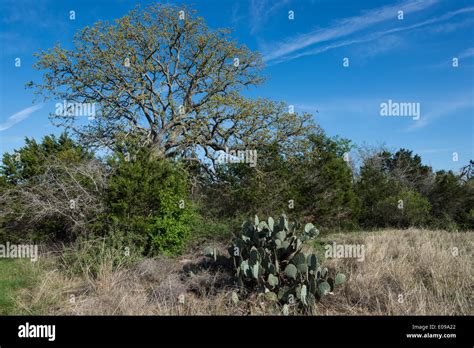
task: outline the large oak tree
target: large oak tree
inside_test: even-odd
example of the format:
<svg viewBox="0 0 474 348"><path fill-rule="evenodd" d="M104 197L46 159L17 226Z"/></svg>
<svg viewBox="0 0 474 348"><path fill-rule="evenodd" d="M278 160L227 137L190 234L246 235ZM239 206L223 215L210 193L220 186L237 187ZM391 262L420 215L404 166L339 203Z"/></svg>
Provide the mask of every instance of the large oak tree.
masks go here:
<svg viewBox="0 0 474 348"><path fill-rule="evenodd" d="M156 4L143 9L137 8L114 22L101 21L75 34L72 50L59 46L37 53L38 60L34 67L45 72L42 82L29 82L43 98L74 103L96 103L96 116L93 120L62 114L51 114L54 123L74 130L86 144L114 147L125 138L137 139L141 144L152 147L160 157L185 157L216 159L216 152L230 148L234 149L251 148L263 144L276 142L287 148L313 127L310 114L289 113L286 104L261 98L254 100L243 96L242 92L248 87L260 84L263 80L260 74L262 63L260 55L237 43L232 39L228 30L210 30L191 8Z"/></svg>

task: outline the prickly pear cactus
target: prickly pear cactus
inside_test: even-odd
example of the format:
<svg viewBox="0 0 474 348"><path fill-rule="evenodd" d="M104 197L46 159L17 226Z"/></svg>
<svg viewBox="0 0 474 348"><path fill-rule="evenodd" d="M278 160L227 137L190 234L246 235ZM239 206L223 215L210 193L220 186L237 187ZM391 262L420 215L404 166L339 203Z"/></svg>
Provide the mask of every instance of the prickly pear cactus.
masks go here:
<svg viewBox="0 0 474 348"><path fill-rule="evenodd" d="M344 282L346 277L342 274L337 274L334 278L330 277L327 268L322 268L316 255L302 252L303 242L317 237L319 232L313 224L307 223L302 230L299 222L289 223L285 215L282 215L276 223L270 216L267 221L262 221L256 216L253 222L249 221L243 222L241 234L235 238L228 251L232 260L237 285L244 291L256 291L264 293L267 299L273 299L283 304L298 305L310 310L321 297L333 291L335 286ZM215 259L217 255L215 249L206 249L206 255Z"/></svg>

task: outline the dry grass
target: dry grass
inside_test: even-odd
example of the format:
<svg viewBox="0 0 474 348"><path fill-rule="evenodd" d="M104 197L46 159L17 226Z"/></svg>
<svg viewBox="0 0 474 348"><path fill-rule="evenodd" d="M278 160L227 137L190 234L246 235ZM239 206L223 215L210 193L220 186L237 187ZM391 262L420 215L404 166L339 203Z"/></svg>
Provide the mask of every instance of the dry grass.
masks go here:
<svg viewBox="0 0 474 348"><path fill-rule="evenodd" d="M473 233L456 233L411 229L406 231L386 230L381 232L331 235L324 238L324 242L332 242L365 245L365 259L362 263L354 259L330 259L325 262L329 268L344 272L348 277L348 281L332 295L326 296L316 309L317 315L474 315L472 296L474 287L472 265ZM134 268L112 271L111 263L104 260L97 279L64 277L59 271L48 271L39 286L29 293L22 296L21 302L23 309L43 303L45 314L86 315L210 315L279 314L280 310L254 297L234 305L231 300L232 282L228 275L217 270L204 267L200 256L196 253L177 259L145 260ZM193 276L189 276L182 268L193 266ZM451 250L458 247L458 255L454 256ZM70 301L72 293L76 301Z"/></svg>
<svg viewBox="0 0 474 348"><path fill-rule="evenodd" d="M73 278L68 277L55 267L56 265L55 259L51 257L45 257L34 263L29 264L29 272L35 273L35 277L38 281L33 288L25 288L20 291L16 299L16 307L19 309L17 314L26 315L52 315L61 314L67 300L74 291L80 287L83 283L81 279Z"/></svg>
<svg viewBox="0 0 474 348"><path fill-rule="evenodd" d="M363 243L366 249L364 262L359 262L353 259L344 259L330 260L328 264L343 271L349 276L349 280L345 286L343 292L331 299L322 314L399 315L470 315L474 314L473 301L473 233L449 233L442 231L433 231L410 229L405 231L395 230L387 230L380 233L372 233L348 240L344 235L335 235L336 242L355 243Z"/></svg>

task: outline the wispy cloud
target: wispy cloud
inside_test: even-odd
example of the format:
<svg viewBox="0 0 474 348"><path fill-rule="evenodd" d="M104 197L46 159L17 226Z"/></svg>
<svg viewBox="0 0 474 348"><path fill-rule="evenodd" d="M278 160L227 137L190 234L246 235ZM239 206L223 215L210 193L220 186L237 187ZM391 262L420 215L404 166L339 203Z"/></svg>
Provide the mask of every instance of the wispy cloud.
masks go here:
<svg viewBox="0 0 474 348"><path fill-rule="evenodd" d="M281 62L298 58L310 55L314 55L325 52L332 49L357 44L370 42L379 39L388 35L392 35L403 32L424 27L430 25L448 20L456 16L468 13L474 12L474 7L469 7L447 13L443 15L408 26L394 28L382 31L378 31L359 38L354 38L327 44L308 50L298 53L286 55L283 55L279 57L272 58L271 64L276 64ZM264 57L268 60L269 56Z"/></svg>
<svg viewBox="0 0 474 348"><path fill-rule="evenodd" d="M455 112L459 112L460 110L471 109L470 113L474 107L474 100L472 95L467 95L462 98L458 99L445 101L441 102L431 103L430 108L426 113L422 112L421 118L415 122L409 127L405 130L409 132L417 130L423 128L437 119L447 116L451 115Z"/></svg>
<svg viewBox="0 0 474 348"><path fill-rule="evenodd" d="M294 104L297 110L307 112L317 116L320 119L328 119L336 117L347 117L348 114L352 118L361 117L359 118L374 117L380 118L380 103L384 98L373 97L363 98L364 97L353 98L335 99L318 102L307 103L303 102ZM404 129L405 132L411 132L419 130L425 127L443 117L457 116L460 111L465 111L471 114L474 112L474 99L472 94L467 93L459 97L452 97L441 101L437 100L429 100L421 102L421 116L419 120L412 122L410 126Z"/></svg>
<svg viewBox="0 0 474 348"><path fill-rule="evenodd" d="M474 47L470 47L470 48L465 49L458 54L451 57L441 62L429 66L432 68L447 68L452 69L453 67L453 63L452 59L455 58L459 58L457 59L463 60L474 56ZM460 65L464 67L468 66L468 65L461 61Z"/></svg>
<svg viewBox="0 0 474 348"><path fill-rule="evenodd" d="M366 58L373 57L392 50L397 47L400 47L403 42L402 36L392 35L388 35L384 37L374 40L374 42L368 44L361 47L359 54L360 55Z"/></svg>
<svg viewBox="0 0 474 348"><path fill-rule="evenodd" d="M272 45L273 49L265 54L264 59L268 61L274 60L301 50L316 44L326 42L345 37L380 23L396 18L397 11L403 10L405 15L414 12L424 10L438 2L438 0L411 0L395 5L387 6L367 11L361 15L340 20L329 27L315 30L311 32L290 38L280 43Z"/></svg>
<svg viewBox="0 0 474 348"><path fill-rule="evenodd" d="M231 17L230 21L232 25L237 25L241 20L245 18L246 17L242 14L240 14L240 6L239 2L236 2L232 7L231 13Z"/></svg>
<svg viewBox="0 0 474 348"><path fill-rule="evenodd" d="M251 33L255 33L257 31L267 22L268 18L272 15L278 10L290 2L290 0L251 0L250 5L250 29Z"/></svg>
<svg viewBox="0 0 474 348"><path fill-rule="evenodd" d="M4 131L10 128L14 125L29 117L29 116L43 107L42 103L24 109L10 116L5 122L0 124L0 131Z"/></svg>
<svg viewBox="0 0 474 348"><path fill-rule="evenodd" d="M451 23L444 23L431 29L432 32L437 33L449 33L472 26L474 22L474 18L470 17L463 20L457 22Z"/></svg>
<svg viewBox="0 0 474 348"><path fill-rule="evenodd" d="M474 47L470 47L472 48L469 48L461 52L458 57L461 58L466 58L474 56Z"/></svg>

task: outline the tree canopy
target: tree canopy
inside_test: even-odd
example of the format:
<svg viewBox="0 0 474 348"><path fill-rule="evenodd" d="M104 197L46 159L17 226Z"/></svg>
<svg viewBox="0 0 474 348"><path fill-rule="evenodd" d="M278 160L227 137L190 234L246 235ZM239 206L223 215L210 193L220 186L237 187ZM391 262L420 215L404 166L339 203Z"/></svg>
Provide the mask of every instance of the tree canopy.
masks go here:
<svg viewBox="0 0 474 348"><path fill-rule="evenodd" d="M273 143L290 144L296 141L312 127L311 116L307 114L300 115L289 111L285 103L262 99L251 99L243 95L244 89L262 83L263 79L260 74L263 65L260 55L234 41L228 30L210 30L192 8L155 4L142 9L138 7L114 22L100 21L90 27L86 27L75 35L72 49L67 49L58 44L53 48L37 53L36 68L44 72L42 82L28 82L41 97L73 103L96 103L94 117L86 122L78 116L63 112L50 114L53 122L72 130L87 144L112 147L125 140L132 139L153 148L159 157L176 157L197 159L199 152L214 162L218 151L253 147L257 144Z"/></svg>

